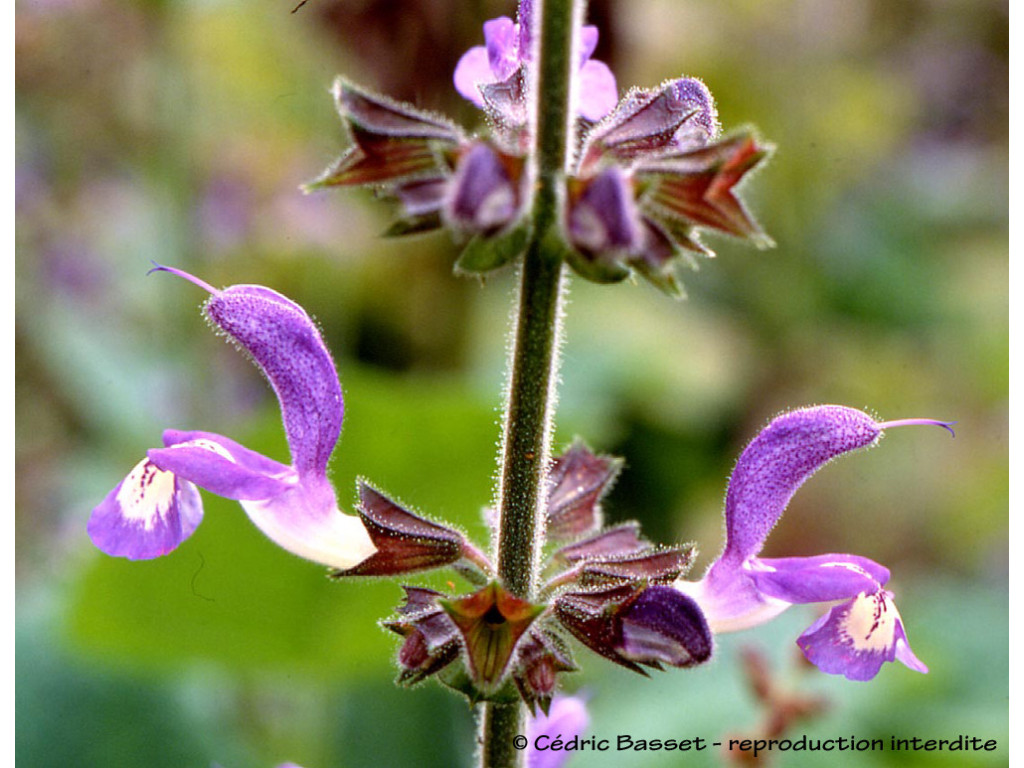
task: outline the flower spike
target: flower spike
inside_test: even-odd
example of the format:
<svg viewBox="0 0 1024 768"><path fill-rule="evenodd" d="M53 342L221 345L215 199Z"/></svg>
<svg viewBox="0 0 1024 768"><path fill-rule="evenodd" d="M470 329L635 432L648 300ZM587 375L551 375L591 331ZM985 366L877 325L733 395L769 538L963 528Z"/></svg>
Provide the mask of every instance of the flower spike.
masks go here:
<svg viewBox="0 0 1024 768"><path fill-rule="evenodd" d="M835 457L877 443L885 428L924 423L950 429L950 422L922 419L878 422L864 412L832 405L796 410L773 420L743 451L730 480L725 503L726 539L725 549L699 582L676 581L674 587L698 601L713 631L722 632L748 628L769 620L793 604L845 600L804 633L797 642L809 660L825 671L858 680L871 679L885 661L898 660L914 671L926 672L928 668L913 655L891 593L883 589L890 576L886 568L866 558L845 554L789 558L759 558L765 539L782 514L793 494L812 474Z"/></svg>
<svg viewBox="0 0 1024 768"><path fill-rule="evenodd" d="M342 393L333 362L314 323L300 306L275 291L257 285L238 285L220 290L181 270L157 265L153 269L178 275L212 293L204 308L211 321L252 357L275 391L280 404L292 462L288 466L250 450L228 438L209 432L168 430L163 434L164 448L152 450L92 513L87 530L96 546L108 554L136 559L149 559L169 553L193 533L203 512L196 486L241 503L249 517L272 541L297 555L335 568L351 568L373 554L376 550L360 519L339 512L334 491L326 475L328 460L339 437L344 411Z"/></svg>

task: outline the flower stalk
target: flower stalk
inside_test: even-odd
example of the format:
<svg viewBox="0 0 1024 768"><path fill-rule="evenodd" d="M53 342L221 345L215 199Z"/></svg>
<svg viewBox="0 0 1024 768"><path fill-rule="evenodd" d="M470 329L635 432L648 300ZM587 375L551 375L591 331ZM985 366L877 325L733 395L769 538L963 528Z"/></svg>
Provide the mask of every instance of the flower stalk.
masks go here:
<svg viewBox="0 0 1024 768"><path fill-rule="evenodd" d="M534 28L530 31L536 47L537 75L530 115L535 125L537 187L531 208L532 232L521 269L515 337L511 358L498 504L500 519L496 558L499 579L512 594L530 600L536 590L537 567L544 538L544 482L549 462L553 412L556 394L559 328L561 320L563 248L557 227L564 198L562 189L572 140L571 92L573 65L574 31L582 10L573 0L541 0L533 14ZM481 722L481 766L492 768L519 765L522 753L513 749L513 737L523 733L525 709L521 703L486 702Z"/></svg>

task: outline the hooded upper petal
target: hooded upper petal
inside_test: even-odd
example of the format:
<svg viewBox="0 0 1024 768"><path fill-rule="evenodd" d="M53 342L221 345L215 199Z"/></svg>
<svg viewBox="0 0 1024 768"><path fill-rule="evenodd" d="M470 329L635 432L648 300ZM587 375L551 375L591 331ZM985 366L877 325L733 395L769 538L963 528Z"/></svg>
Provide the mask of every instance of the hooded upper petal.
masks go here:
<svg viewBox="0 0 1024 768"><path fill-rule="evenodd" d="M759 553L768 534L782 514L796 490L815 472L836 456L875 443L882 431L870 416L860 411L842 406L829 405L791 411L773 420L745 449L738 460L728 486L725 511L727 543L719 562L737 565Z"/></svg>
<svg viewBox="0 0 1024 768"><path fill-rule="evenodd" d="M279 400L293 465L301 477L307 474L325 475L328 460L338 440L344 413L342 393L334 363L313 321L299 305L271 289L253 285L236 285L213 294L207 303L206 311L211 320L248 352L269 381Z"/></svg>
<svg viewBox="0 0 1024 768"><path fill-rule="evenodd" d="M484 23L483 28L486 48L491 75L491 80L503 80L510 76L520 65L522 58L519 48L519 34L518 27L510 18L502 16Z"/></svg>

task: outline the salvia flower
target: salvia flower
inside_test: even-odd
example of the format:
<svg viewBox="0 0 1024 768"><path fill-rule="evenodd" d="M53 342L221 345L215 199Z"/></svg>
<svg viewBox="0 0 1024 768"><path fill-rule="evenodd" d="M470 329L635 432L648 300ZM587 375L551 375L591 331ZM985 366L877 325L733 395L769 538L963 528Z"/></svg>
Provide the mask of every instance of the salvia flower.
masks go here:
<svg viewBox="0 0 1024 768"><path fill-rule="evenodd" d="M339 437L344 413L342 393L335 366L317 328L302 307L273 290L257 285L237 285L219 290L182 271L160 266L155 268L183 277L211 293L204 310L210 321L253 359L273 388L280 404L292 463L286 465L248 449L226 437L211 432L168 430L163 435L164 448L152 449L92 512L87 529L94 544L107 554L134 559L149 559L168 554L190 536L202 519L203 509L197 486L228 499L238 500L252 521L275 543L304 558L336 568L351 568L373 554L376 549L360 519L340 512L327 473L327 463Z"/></svg>
<svg viewBox="0 0 1024 768"><path fill-rule="evenodd" d="M520 4L516 23L504 16L485 22L483 26L485 45L473 47L462 56L456 67L454 78L456 90L465 98L479 107L486 109L497 119L515 125L525 121L525 109L521 108L514 111L494 97L495 87L508 86L514 78L530 78L529 70L534 61L532 25L533 21L532 2L525 0ZM600 37L596 26L586 25L580 31L577 54L578 68L578 94L576 107L579 115L590 121L600 120L613 109L618 99L616 80L608 66L602 62L591 59Z"/></svg>
<svg viewBox="0 0 1024 768"><path fill-rule="evenodd" d="M819 468L839 455L877 443L885 428L909 424L935 424L951 430L949 423L920 419L880 423L859 410L831 405L796 410L776 418L743 450L730 479L725 503L726 547L699 582L676 580L675 587L698 602L713 632L727 632L751 627L769 620L793 604L843 600L797 640L808 659L824 671L856 680L872 679L885 661L897 660L920 673L928 670L912 651L891 593L884 589L890 571L865 557L845 554L831 554L812 557L759 558L764 541L798 488Z"/></svg>

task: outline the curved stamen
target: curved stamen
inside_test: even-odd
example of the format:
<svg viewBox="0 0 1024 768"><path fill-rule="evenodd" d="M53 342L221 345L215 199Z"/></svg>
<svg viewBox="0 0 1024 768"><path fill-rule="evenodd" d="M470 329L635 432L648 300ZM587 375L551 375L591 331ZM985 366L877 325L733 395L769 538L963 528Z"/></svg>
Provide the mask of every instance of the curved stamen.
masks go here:
<svg viewBox="0 0 1024 768"><path fill-rule="evenodd" d="M910 418L877 423L877 427L884 430L885 428L895 427L917 425L932 425L941 427L947 430L955 438L955 433L952 426L956 421L943 421L931 419L919 418Z"/></svg>
<svg viewBox="0 0 1024 768"><path fill-rule="evenodd" d="M154 267L148 271L147 275L157 271L164 271L181 277L204 289L213 295L218 295L222 292L204 281L188 273L178 269L161 265L153 261Z"/></svg>

